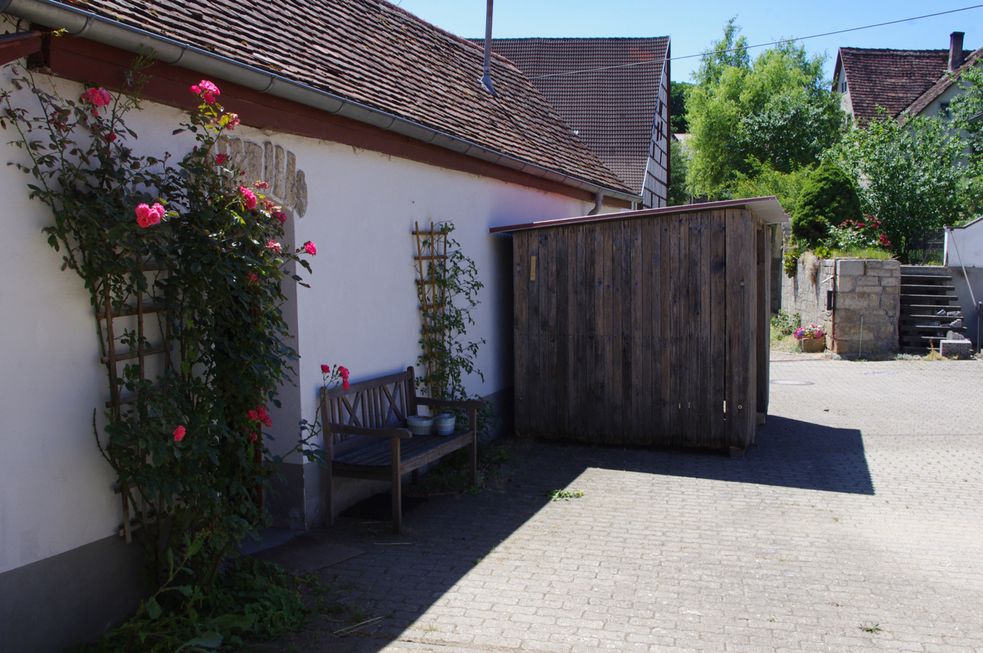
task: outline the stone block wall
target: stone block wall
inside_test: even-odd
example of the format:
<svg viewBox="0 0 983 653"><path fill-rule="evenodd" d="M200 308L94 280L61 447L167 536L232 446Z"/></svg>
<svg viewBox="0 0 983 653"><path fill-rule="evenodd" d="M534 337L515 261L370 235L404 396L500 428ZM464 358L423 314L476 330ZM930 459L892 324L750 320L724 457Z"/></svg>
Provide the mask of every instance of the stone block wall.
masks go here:
<svg viewBox="0 0 983 653"><path fill-rule="evenodd" d="M891 356L898 351L900 307L900 264L894 260L848 259L820 260L806 253L799 261L795 278L783 277L783 308L786 312L799 314L803 324L815 323L823 326L827 334L826 348L846 358L875 358ZM827 310L827 291L834 291L833 310Z"/></svg>
<svg viewBox="0 0 983 653"><path fill-rule="evenodd" d="M826 310L826 292L832 289L832 274L835 261L819 259L806 252L798 261L795 276L790 278L783 271L781 275L782 283L782 308L786 313L799 315L803 325L814 324L821 325L829 334L832 319L831 312Z"/></svg>
<svg viewBox="0 0 983 653"><path fill-rule="evenodd" d="M900 263L894 260L836 259L834 280L835 288L835 303L833 313L832 328L828 330L827 345L833 352L846 357L885 357L898 352L900 307Z"/></svg>

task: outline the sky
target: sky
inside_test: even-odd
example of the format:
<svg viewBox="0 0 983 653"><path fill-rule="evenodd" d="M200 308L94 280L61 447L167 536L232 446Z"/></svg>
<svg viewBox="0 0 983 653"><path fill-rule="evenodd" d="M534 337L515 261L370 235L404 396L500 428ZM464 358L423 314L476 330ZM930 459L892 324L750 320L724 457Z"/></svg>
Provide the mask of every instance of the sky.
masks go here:
<svg viewBox="0 0 983 653"><path fill-rule="evenodd" d="M800 0L675 0L495 0L493 28L495 37L564 37L671 36L672 80L689 82L699 58L675 59L687 55L698 55L722 35L723 25L734 15L751 45L787 38L805 36L968 7L976 8L951 14L802 41L809 53L826 56L826 77L831 79L838 46L911 49L948 49L951 31L965 31L965 49L983 47L983 4L969 0L829 0L804 2ZM406 10L450 32L465 37L484 37L485 0L390 0ZM762 49L751 50L752 57Z"/></svg>

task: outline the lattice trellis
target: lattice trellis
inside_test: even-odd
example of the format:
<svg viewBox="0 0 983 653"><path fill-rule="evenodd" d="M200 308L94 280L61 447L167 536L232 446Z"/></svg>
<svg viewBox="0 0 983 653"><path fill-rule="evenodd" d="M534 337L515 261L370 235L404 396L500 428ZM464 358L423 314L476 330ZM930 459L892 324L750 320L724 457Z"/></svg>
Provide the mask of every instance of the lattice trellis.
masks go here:
<svg viewBox="0 0 983 653"><path fill-rule="evenodd" d="M446 286L443 282L447 276L447 229L437 225L431 221L428 229L421 230L419 223L415 222L413 233L416 243L416 253L414 257L417 271L416 285L421 317L421 341L424 355L423 360L434 360L434 345L439 344L436 339L442 337L442 330L435 327L435 323L443 317L448 299Z"/></svg>
<svg viewBox="0 0 983 653"><path fill-rule="evenodd" d="M163 304L152 294L165 271L155 264L142 262L132 267L141 278L132 276L119 279L104 279L101 283L100 303L96 307L96 317L100 336L101 362L106 366L110 389L110 397L106 404L112 419L117 421L125 409L135 403L136 396L124 396L121 391L123 377L119 365L126 367L135 366L140 380L155 379L165 371L172 369L171 350L171 335L168 323L163 314ZM121 532L127 543L132 541L131 509L129 489L124 481L117 489L121 496L123 521ZM156 316L156 325L147 325L148 316Z"/></svg>

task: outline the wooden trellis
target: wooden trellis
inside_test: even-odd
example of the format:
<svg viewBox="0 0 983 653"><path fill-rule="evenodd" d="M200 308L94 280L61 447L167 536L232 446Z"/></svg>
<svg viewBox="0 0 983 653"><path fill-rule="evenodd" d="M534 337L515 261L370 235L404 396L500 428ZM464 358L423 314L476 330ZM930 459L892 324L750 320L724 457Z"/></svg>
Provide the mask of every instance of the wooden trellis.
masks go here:
<svg viewBox="0 0 983 653"><path fill-rule="evenodd" d="M96 308L96 317L99 322L100 346L102 351L101 362L106 366L110 388L110 398L106 403L113 420L118 420L125 406L135 403L136 396L124 396L121 392L121 377L119 365L136 366L141 381L146 380L150 371L150 360L158 360L157 372L169 369L172 365L170 357L170 331L166 320L158 319L158 335L161 341L155 345L148 342L147 316L161 314L164 306L155 300L151 292L163 270L159 266L141 263L137 266L137 274L145 276L149 273L154 276L153 280L143 284L147 290L140 290L139 284L131 283L132 291L117 290L110 279L103 280L101 302ZM131 510L128 487L123 481L118 489L121 496L123 521L121 532L127 543L132 542ZM120 351L122 339L128 336L135 345ZM123 319L136 323L134 332L119 324Z"/></svg>
<svg viewBox="0 0 983 653"><path fill-rule="evenodd" d="M443 281L447 275L447 229L438 226L431 221L428 229L421 230L419 223L415 222L413 233L416 243L416 254L414 258L417 271L416 285L421 316L421 331L424 360L433 360L434 352L435 338L440 337L441 330L435 327L435 323L443 317L447 301L447 289Z"/></svg>

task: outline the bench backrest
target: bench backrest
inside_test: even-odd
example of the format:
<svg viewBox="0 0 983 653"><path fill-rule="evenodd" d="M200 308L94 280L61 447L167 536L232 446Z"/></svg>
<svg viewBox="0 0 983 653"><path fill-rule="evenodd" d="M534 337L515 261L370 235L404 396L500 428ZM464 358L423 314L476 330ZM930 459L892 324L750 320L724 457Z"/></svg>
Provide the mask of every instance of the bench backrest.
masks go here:
<svg viewBox="0 0 983 653"><path fill-rule="evenodd" d="M415 415L417 411L414 368L410 366L404 372L353 383L346 390L339 386L321 390L321 418L324 425L325 450L342 451L356 446L365 439L360 436L331 432L329 425L333 423L370 428L379 428L391 426L405 426L407 415Z"/></svg>

